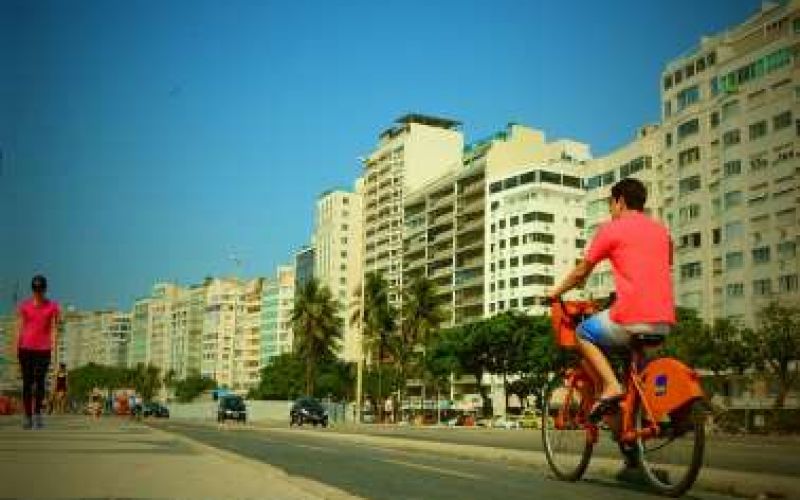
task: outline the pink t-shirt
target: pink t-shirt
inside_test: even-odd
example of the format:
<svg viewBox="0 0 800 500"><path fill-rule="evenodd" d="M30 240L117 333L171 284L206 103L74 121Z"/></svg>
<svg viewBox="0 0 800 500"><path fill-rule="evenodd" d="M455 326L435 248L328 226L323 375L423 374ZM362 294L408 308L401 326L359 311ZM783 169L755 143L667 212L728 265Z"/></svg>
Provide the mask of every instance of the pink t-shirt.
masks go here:
<svg viewBox="0 0 800 500"><path fill-rule="evenodd" d="M671 275L672 251L672 243L667 229L641 212L636 211L627 213L601 226L586 253L586 259L594 265L607 258L611 261L617 294L617 301L611 306L610 319L620 324L643 323L663 323L674 324L676 320Z"/></svg>
<svg viewBox="0 0 800 500"><path fill-rule="evenodd" d="M53 325L60 313L60 308L57 302L48 300L37 306L33 299L28 299L20 304L18 311L22 322L19 343L19 348L24 349L44 351L48 351L52 349L52 329Z"/></svg>

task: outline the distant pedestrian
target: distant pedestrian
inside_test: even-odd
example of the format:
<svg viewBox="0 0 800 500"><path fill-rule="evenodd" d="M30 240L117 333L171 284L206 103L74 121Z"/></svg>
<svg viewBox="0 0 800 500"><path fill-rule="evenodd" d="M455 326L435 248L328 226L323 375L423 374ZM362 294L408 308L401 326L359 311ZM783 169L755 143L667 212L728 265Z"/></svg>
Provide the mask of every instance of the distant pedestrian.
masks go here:
<svg viewBox="0 0 800 500"><path fill-rule="evenodd" d="M57 414L64 414L66 410L67 394L67 372L65 363L60 363L56 375L54 406Z"/></svg>
<svg viewBox="0 0 800 500"><path fill-rule="evenodd" d="M23 401L24 411L23 428L27 429L43 427L42 407L45 397L47 372L57 340L57 327L60 315L60 308L57 302L46 299L47 281L43 275L35 275L31 282L32 296L18 306L18 357L23 377Z"/></svg>

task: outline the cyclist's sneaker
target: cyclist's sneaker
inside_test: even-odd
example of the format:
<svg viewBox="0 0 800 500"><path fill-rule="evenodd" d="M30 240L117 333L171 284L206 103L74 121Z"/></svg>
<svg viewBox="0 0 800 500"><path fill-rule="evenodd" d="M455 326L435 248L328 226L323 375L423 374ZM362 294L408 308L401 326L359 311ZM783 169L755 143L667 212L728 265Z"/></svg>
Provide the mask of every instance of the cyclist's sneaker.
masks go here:
<svg viewBox="0 0 800 500"><path fill-rule="evenodd" d="M27 415L23 417L23 429L28 430L32 428L33 422L32 424L32 419L31 417Z"/></svg>
<svg viewBox="0 0 800 500"><path fill-rule="evenodd" d="M593 423L599 423L602 419L603 416L613 414L619 411L619 403L624 398L624 394L620 394L618 395L606 398L601 398L594 407L589 414L589 420Z"/></svg>

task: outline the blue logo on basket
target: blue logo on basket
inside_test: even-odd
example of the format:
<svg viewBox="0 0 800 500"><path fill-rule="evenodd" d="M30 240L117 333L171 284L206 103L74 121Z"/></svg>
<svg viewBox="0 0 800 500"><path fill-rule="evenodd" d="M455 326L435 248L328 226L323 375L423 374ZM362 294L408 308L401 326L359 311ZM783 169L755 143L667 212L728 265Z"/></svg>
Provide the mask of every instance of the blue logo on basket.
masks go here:
<svg viewBox="0 0 800 500"><path fill-rule="evenodd" d="M665 396L667 389L667 375L662 374L655 377L655 396Z"/></svg>

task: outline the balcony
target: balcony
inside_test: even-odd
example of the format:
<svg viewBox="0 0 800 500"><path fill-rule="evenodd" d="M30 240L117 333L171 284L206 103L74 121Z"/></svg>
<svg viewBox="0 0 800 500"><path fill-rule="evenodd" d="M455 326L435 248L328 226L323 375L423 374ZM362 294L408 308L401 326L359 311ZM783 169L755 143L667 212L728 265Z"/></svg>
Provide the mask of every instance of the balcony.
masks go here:
<svg viewBox="0 0 800 500"><path fill-rule="evenodd" d="M456 297L455 304L457 308L464 308L479 307L477 306L483 307L484 299L483 295L470 295L472 296Z"/></svg>
<svg viewBox="0 0 800 500"><path fill-rule="evenodd" d="M476 230L483 230L485 226L484 227L485 222L482 218L480 219L476 219L468 221L463 224L458 224L458 234L462 234L468 232Z"/></svg>
<svg viewBox="0 0 800 500"><path fill-rule="evenodd" d="M483 198L477 198L472 201L468 201L463 204L459 204L457 212L458 215L480 214L484 213L485 209Z"/></svg>
<svg viewBox="0 0 800 500"><path fill-rule="evenodd" d="M469 252L484 248L484 241L481 239L476 239L466 243L457 242L456 247L456 253L460 254Z"/></svg>

